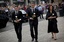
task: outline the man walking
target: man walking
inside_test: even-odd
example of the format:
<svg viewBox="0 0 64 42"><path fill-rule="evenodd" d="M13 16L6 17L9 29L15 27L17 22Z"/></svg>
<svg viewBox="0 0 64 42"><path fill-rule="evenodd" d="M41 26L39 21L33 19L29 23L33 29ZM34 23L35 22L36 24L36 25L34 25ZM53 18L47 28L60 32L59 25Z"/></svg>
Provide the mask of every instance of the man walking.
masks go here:
<svg viewBox="0 0 64 42"><path fill-rule="evenodd" d="M38 42L38 19L39 13L38 9L35 8L35 2L31 2L31 7L27 9L27 12L29 19L30 31L32 39L33 42L34 40L35 38L35 42Z"/></svg>
<svg viewBox="0 0 64 42"><path fill-rule="evenodd" d="M21 33L22 29L22 18L23 20L22 12L20 12L18 6L15 6L15 10L12 15L12 18L14 26L15 31L17 35L18 41L19 42L23 41L22 40L22 31Z"/></svg>

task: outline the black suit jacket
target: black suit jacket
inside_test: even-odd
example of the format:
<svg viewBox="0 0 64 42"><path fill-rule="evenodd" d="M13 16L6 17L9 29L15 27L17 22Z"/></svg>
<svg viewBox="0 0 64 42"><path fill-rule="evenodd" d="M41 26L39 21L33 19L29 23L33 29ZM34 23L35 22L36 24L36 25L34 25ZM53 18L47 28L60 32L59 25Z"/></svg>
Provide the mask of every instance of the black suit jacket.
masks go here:
<svg viewBox="0 0 64 42"><path fill-rule="evenodd" d="M15 23L14 20L16 20L16 16L15 18L16 15L18 19L20 19L22 20L18 22L21 23L22 23L23 18L22 13L21 11L18 11L17 16L14 11L12 14L12 19L14 24Z"/></svg>
<svg viewBox="0 0 64 42"><path fill-rule="evenodd" d="M40 11L39 13L38 8L37 10L36 7L34 12L36 16L37 17L33 18L35 20L31 20L34 21L38 21L38 17L40 16ZM33 16L33 13L31 8L29 8L26 10L29 18ZM30 19L29 20L31 21Z"/></svg>

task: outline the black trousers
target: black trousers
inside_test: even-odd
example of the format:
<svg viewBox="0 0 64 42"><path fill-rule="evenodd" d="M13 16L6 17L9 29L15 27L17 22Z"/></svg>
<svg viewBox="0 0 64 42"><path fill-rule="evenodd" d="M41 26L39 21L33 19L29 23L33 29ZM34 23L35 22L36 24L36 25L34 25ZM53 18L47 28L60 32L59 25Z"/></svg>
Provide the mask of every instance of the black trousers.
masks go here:
<svg viewBox="0 0 64 42"><path fill-rule="evenodd" d="M15 32L16 32L18 40L22 41L22 24L18 23L20 24L14 23Z"/></svg>
<svg viewBox="0 0 64 42"><path fill-rule="evenodd" d="M44 18L43 17L43 14L40 14L40 19Z"/></svg>
<svg viewBox="0 0 64 42"><path fill-rule="evenodd" d="M29 21L30 27L31 36L33 39L34 37L36 41L38 38L38 22L30 21Z"/></svg>

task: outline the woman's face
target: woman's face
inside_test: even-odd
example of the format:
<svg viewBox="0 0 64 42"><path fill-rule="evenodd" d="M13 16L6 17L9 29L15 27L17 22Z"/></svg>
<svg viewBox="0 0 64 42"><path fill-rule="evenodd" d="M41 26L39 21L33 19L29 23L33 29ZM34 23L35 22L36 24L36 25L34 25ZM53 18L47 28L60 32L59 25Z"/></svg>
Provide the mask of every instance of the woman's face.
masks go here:
<svg viewBox="0 0 64 42"><path fill-rule="evenodd" d="M52 6L50 6L50 10L52 11Z"/></svg>

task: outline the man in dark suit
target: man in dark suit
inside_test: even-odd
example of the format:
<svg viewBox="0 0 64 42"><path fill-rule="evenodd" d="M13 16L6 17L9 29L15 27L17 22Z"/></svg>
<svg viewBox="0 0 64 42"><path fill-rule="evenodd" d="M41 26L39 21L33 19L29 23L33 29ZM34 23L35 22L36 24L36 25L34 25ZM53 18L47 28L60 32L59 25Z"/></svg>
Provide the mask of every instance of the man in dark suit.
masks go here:
<svg viewBox="0 0 64 42"><path fill-rule="evenodd" d="M35 42L38 42L38 19L39 13L38 9L35 8L35 3L33 2L31 2L31 7L27 9L27 13L29 18L30 29L32 40L33 42L34 40L35 38Z"/></svg>
<svg viewBox="0 0 64 42"><path fill-rule="evenodd" d="M12 18L15 30L16 34L17 34L18 42L21 42L22 40L22 31L21 33L22 29L22 18L23 20L22 12L20 12L18 6L15 6L15 10L12 15Z"/></svg>

